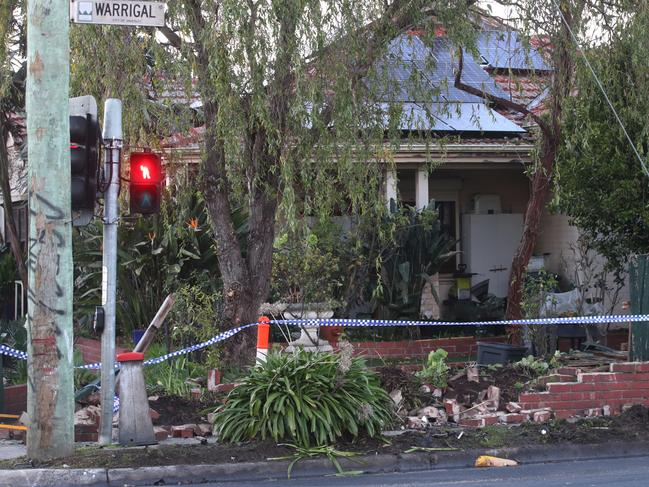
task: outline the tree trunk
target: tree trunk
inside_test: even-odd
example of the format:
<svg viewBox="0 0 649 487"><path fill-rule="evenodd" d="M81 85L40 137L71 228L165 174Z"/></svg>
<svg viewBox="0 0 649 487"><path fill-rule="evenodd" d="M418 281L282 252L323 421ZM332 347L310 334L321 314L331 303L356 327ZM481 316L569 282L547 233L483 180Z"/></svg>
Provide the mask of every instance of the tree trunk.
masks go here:
<svg viewBox="0 0 649 487"><path fill-rule="evenodd" d="M522 287L525 271L536 245L541 229L541 222L543 211L550 195L553 166L558 146L558 142L554 138L544 135L540 164L532 177L531 192L526 211L522 237L518 248L513 258L508 290L506 319L522 319L521 305Z"/></svg>
<svg viewBox="0 0 649 487"><path fill-rule="evenodd" d="M554 76L552 81L548 112L550 119L547 123L543 120L538 120L542 135L541 150L538 166L535 171L532 181L531 193L526 212L522 239L512 262L507 301L506 319L522 319L521 303L523 280L525 271L535 247L541 230L541 222L542 214L551 193L551 185L556 157L561 143L562 128L561 124L563 103L570 94L574 69L571 34L570 30L575 28L582 16L583 2L577 2L570 8L566 3L560 6L564 21L560 25L554 49Z"/></svg>

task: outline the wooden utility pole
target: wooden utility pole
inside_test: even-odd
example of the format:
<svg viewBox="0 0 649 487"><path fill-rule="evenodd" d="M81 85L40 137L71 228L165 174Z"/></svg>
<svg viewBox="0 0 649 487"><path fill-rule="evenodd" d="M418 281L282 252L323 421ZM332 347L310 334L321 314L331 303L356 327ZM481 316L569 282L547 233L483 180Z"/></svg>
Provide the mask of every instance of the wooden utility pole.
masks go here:
<svg viewBox="0 0 649 487"><path fill-rule="evenodd" d="M72 293L73 291L73 270L72 266L69 119L68 99L69 95L69 0L30 0L28 4L27 57L28 68L26 96L28 145L29 237L28 264L29 277L28 298L28 410L30 424L27 435L27 455L33 459L46 459L73 454L74 436Z"/></svg>

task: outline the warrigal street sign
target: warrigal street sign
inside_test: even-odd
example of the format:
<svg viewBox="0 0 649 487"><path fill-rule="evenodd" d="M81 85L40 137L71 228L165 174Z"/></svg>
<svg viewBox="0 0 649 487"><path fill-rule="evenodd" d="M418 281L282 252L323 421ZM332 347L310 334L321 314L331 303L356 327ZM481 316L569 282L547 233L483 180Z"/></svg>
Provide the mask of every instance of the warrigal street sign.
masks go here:
<svg viewBox="0 0 649 487"><path fill-rule="evenodd" d="M137 26L152 26L157 27L164 26L165 16L165 2L122 0L70 0L70 17L72 22L79 23Z"/></svg>

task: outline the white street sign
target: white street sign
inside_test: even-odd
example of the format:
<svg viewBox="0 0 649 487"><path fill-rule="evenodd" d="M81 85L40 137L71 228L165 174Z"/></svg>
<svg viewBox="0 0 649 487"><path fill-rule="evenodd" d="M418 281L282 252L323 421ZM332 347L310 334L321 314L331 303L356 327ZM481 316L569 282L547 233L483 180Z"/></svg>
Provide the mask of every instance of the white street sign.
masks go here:
<svg viewBox="0 0 649 487"><path fill-rule="evenodd" d="M165 3L152 1L116 0L70 0L70 17L72 22L81 23L138 26L152 26L157 27L164 26L165 18Z"/></svg>

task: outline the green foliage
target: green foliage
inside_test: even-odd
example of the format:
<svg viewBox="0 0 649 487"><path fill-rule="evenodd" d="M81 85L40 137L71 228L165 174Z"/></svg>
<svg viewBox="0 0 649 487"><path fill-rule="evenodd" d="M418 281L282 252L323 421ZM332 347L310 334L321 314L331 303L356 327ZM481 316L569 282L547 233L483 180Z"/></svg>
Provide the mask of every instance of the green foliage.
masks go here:
<svg viewBox="0 0 649 487"><path fill-rule="evenodd" d="M215 425L219 439L225 441L236 442L254 438L271 438L276 441L288 440L303 448L325 445L348 433L356 437L362 430L371 436L380 435L381 429L391 422L391 400L385 391L379 387L377 375L367 369L362 359L352 358L347 354L298 352L291 354L272 352L268 355L266 363L254 367L240 385L229 394L227 403L216 410Z"/></svg>
<svg viewBox="0 0 649 487"><path fill-rule="evenodd" d="M425 367L416 374L423 382L433 385L435 387L442 389L446 388L448 376L450 369L446 362L448 354L445 350L440 348L429 353Z"/></svg>
<svg viewBox="0 0 649 487"><path fill-rule="evenodd" d="M203 282L199 284L182 284L175 292L176 302L167 319L171 330L171 338L173 343L188 345L203 342L215 336L219 331L217 317L217 306L221 304L222 297L219 291L206 290ZM208 369L219 367L218 348L210 347L201 352L201 363Z"/></svg>
<svg viewBox="0 0 649 487"><path fill-rule="evenodd" d="M521 309L525 318L535 318L539 317L541 307L546 300L549 293L556 292L557 286L557 278L543 269L534 275L524 274L524 281L521 298ZM548 332L548 327L543 325L526 325L530 340L534 347L535 353L540 356L545 356L549 350L549 340L555 339Z"/></svg>
<svg viewBox="0 0 649 487"><path fill-rule="evenodd" d="M381 264L380 274L374 293L378 314L381 318L419 318L419 309L423 287L439 270L444 262L455 254L452 250L456 242L442 231L433 202L426 209L419 211L412 207L403 206L395 209L385 223L389 229L386 233L391 234L391 245L385 248L380 256Z"/></svg>
<svg viewBox="0 0 649 487"><path fill-rule="evenodd" d="M0 246L0 296L5 297L13 294L14 282L17 278L17 271L15 261L8 247L3 245L4 246Z"/></svg>
<svg viewBox="0 0 649 487"><path fill-rule="evenodd" d="M27 340L27 332L24 320L16 320L12 321L0 321L0 343L22 351L26 350ZM27 382L27 361L7 356L3 356L4 374L11 384L21 384Z"/></svg>
<svg viewBox="0 0 649 487"><path fill-rule="evenodd" d="M337 470L339 475L354 475L363 473L363 471L344 471L338 459L341 458L352 458L360 454L357 452L351 452L338 450L331 446L302 447L297 445L289 444L284 444L281 446L286 446L295 449L295 454L288 456L270 458L267 460L292 460L287 469L287 478L290 479L292 470L295 464L301 460L315 457L326 456L332 463Z"/></svg>
<svg viewBox="0 0 649 487"><path fill-rule="evenodd" d="M274 246L270 301L278 301L288 303L324 303L335 306L341 295L345 277L340 248L344 245L341 229L333 224L318 224L306 230L302 229L290 230L278 236Z"/></svg>
<svg viewBox="0 0 649 487"><path fill-rule="evenodd" d="M193 289L214 297L218 295L219 281L214 278L218 268L212 238L209 232L203 199L191 190L180 190L166 193L160 215L121 221L118 236L118 279L117 313L118 333L123 336L130 336L132 330L145 328L153 317L167 294L197 282ZM100 220L79 229L74 238L75 284L75 318L88 327L89 319L101 297L101 242L102 228ZM213 303L206 299L201 299L210 310L200 312L199 321L205 321L205 312L213 311ZM198 303L194 303L193 312L197 311Z"/></svg>
<svg viewBox="0 0 649 487"><path fill-rule="evenodd" d="M380 0L335 0L329 1L261 0L246 5L237 0L222 0L217 9L203 8L201 2L168 2L166 30L89 26L71 27L71 92L103 95L118 92L125 106L125 138L132 146L150 141L156 146L164 136L172 145L186 135L199 135L200 171L191 183L204 192L219 251L228 257L220 262L226 293L232 290L228 319L249 319L268 296L271 268L270 251L274 238L272 226L281 220L290 226L307 225L307 217L324 218L336 213L364 215L382 208L382 174L395 149L401 144L402 132L386 120L385 110L376 103L384 85L362 81L368 75L374 79L383 75L374 62L385 53L387 43L411 25L434 26L428 1L420 0L393 5ZM439 2L434 5L435 14L448 21L448 35L455 40L470 40L473 25L468 16L469 5L462 2ZM240 204L251 215L249 241L238 240L231 230L235 226L228 206ZM115 59L109 63L98 62L100 53L110 51ZM412 137L426 144L437 141L428 134ZM176 151L184 159L186 151ZM247 253L246 244L255 250Z"/></svg>
<svg viewBox="0 0 649 487"><path fill-rule="evenodd" d="M540 376L545 374L549 369L549 364L542 359L535 358L534 356L530 355L513 364L515 368L532 378Z"/></svg>
<svg viewBox="0 0 649 487"><path fill-rule="evenodd" d="M75 390L79 390L97 378L97 376L95 372L89 369L74 368L74 384ZM84 365L84 362L82 354L79 350L75 350L73 357L74 365L75 367L79 366Z"/></svg>
<svg viewBox="0 0 649 487"><path fill-rule="evenodd" d="M195 380L206 376L206 370L203 365L190 361L186 355L173 358L160 363L144 367L145 382L147 386L147 393L152 394L159 394L171 396L188 397L192 388L197 386ZM156 356L164 355L164 352L158 353L161 349L155 348Z"/></svg>
<svg viewBox="0 0 649 487"><path fill-rule="evenodd" d="M576 73L579 96L569 97L564 107L564 142L558 162L555 208L570 216L594 249L606 258L613 269L623 269L630 255L649 253L649 192L647 188L648 175L644 173L638 160L588 68L581 63ZM634 5L619 29L612 32L610 40L605 44L585 51L598 74L629 135L645 164L649 166L649 131L646 126L649 115L649 81L646 75L649 70L649 58L646 52L647 25L649 25L649 7L645 1Z"/></svg>
<svg viewBox="0 0 649 487"><path fill-rule="evenodd" d="M542 269L533 275L526 273L524 277L523 291L520 305L523 313L523 316L527 318L538 318L541 307L546 300L548 293L556 292L558 283L555 276Z"/></svg>

